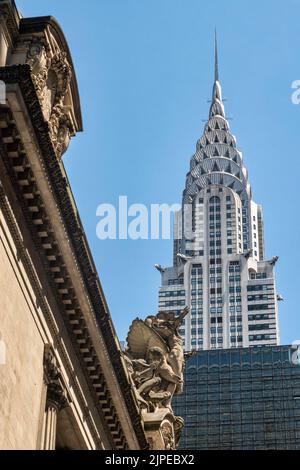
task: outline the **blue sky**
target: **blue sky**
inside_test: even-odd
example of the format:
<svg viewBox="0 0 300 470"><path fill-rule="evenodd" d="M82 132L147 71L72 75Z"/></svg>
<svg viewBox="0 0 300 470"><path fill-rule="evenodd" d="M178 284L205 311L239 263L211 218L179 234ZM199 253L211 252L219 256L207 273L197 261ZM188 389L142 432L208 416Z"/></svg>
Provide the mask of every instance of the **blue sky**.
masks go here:
<svg viewBox="0 0 300 470"><path fill-rule="evenodd" d="M71 49L79 83L85 132L75 138L64 159L77 203L110 308L120 339L124 339L132 319L156 312L160 276L153 268L153 264L172 265L172 241L99 241L96 236L96 209L100 203L117 203L119 195L127 195L130 203L180 203L190 159L203 129L203 120L207 118L213 78L213 34L216 26L219 38L220 74L227 115L233 118L230 124L248 168L255 201L264 205L266 247L268 258L279 254L280 260L277 266L278 291L286 298L280 305L281 342L286 344L300 338L300 318L298 301L300 253L299 190L299 140L300 106L291 104L292 82L300 78L300 59L298 49L300 29L300 0L263 1L217 0L211 3L198 0L89 0L84 3L80 0L16 0L24 16L54 15L63 27Z"/></svg>

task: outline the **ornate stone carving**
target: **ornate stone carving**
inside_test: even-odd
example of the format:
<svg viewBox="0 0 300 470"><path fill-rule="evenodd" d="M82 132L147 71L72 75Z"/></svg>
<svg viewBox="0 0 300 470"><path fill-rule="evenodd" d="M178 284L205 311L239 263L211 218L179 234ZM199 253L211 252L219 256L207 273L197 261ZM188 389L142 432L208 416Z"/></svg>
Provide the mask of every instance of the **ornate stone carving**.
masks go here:
<svg viewBox="0 0 300 470"><path fill-rule="evenodd" d="M65 390L62 384L59 368L55 357L53 352L51 348L47 347L44 354L44 376L45 382L47 386L47 392L46 407L48 408L52 407L58 412L67 407L69 403L66 394Z"/></svg>
<svg viewBox="0 0 300 470"><path fill-rule="evenodd" d="M160 429L163 439L165 447L165 450L174 450L176 449L175 444L174 432L174 428L170 422L166 422L161 425L161 429Z"/></svg>
<svg viewBox="0 0 300 470"><path fill-rule="evenodd" d="M175 417L173 413L171 413L169 409L161 408L154 412L150 413L142 412L144 427L149 445L151 450L164 450L168 451L172 450L176 450L184 424L182 418Z"/></svg>
<svg viewBox="0 0 300 470"><path fill-rule="evenodd" d="M57 155L59 159L67 149L74 130L68 114L69 109L64 103L67 92L72 76L72 70L67 58L67 54L62 51L58 51L53 54L43 39L35 36L28 46L27 58L26 62L31 66L32 76L45 119L48 123L52 142L54 146Z"/></svg>
<svg viewBox="0 0 300 470"><path fill-rule="evenodd" d="M155 316L150 316L144 321L138 319L133 322L127 338L128 348L124 354L128 370L134 383L137 399L143 412L155 416L159 410L164 410L173 416L172 423L160 430L162 434L166 451L175 448L184 424L182 419L174 416L171 404L174 395L182 393L183 387L183 376L185 361L183 347L183 343L178 330L189 311L187 307L178 317L173 312L162 312Z"/></svg>
<svg viewBox="0 0 300 470"><path fill-rule="evenodd" d="M136 387L138 398L142 406L145 406L149 411L158 408L171 408L171 401L174 394L179 394L182 392L183 380L184 361L183 343L178 331L179 327L190 310L186 309L178 316L170 312L164 312L160 313L156 316L150 316L144 321L138 319L133 322L128 335L128 348L125 355L128 367Z"/></svg>
<svg viewBox="0 0 300 470"><path fill-rule="evenodd" d="M41 96L45 87L49 69L51 64L50 52L44 40L38 37L34 37L30 42L27 42L28 49L26 62L29 64L32 70L32 77L34 81L39 97Z"/></svg>
<svg viewBox="0 0 300 470"><path fill-rule="evenodd" d="M52 383L48 385L47 396L47 407L51 407L55 408L58 412L67 407L68 407L69 403L64 391L62 387L59 383Z"/></svg>
<svg viewBox="0 0 300 470"><path fill-rule="evenodd" d="M51 57L51 62L50 69L56 74L57 78L57 84L56 103L61 103L64 98L69 84L72 76L72 71L67 59L67 53L59 51Z"/></svg>
<svg viewBox="0 0 300 470"><path fill-rule="evenodd" d="M59 368L58 368L56 359L52 350L48 347L46 347L44 355L44 375L46 384L56 381L59 379Z"/></svg>
<svg viewBox="0 0 300 470"><path fill-rule="evenodd" d="M50 130L52 141L54 143L57 154L61 157L64 154L68 147L70 142L72 127L70 120L63 106L59 103L52 108L52 110L49 122Z"/></svg>
<svg viewBox="0 0 300 470"><path fill-rule="evenodd" d="M180 440L181 434L185 424L184 420L180 417L175 417L174 427L175 443L175 445L176 449L178 445Z"/></svg>

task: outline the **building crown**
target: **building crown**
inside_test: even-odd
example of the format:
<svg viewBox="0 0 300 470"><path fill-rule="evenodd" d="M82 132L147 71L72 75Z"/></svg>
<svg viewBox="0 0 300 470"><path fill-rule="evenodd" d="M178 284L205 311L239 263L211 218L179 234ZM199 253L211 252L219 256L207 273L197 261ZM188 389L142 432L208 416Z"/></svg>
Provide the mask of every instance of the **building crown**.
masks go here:
<svg viewBox="0 0 300 470"><path fill-rule="evenodd" d="M193 202L196 195L202 190L211 185L218 185L228 187L238 194L243 201L249 200L252 197L250 185L248 181L248 172L243 162L243 157L241 152L237 148L236 138L231 132L228 120L225 113L225 109L222 97L222 91L221 84L219 80L219 66L217 37L215 37L215 63L214 80L212 96L212 101L209 113L209 118L205 126L203 136L198 140L196 151L191 160L190 170L187 176L183 200L185 204Z"/></svg>

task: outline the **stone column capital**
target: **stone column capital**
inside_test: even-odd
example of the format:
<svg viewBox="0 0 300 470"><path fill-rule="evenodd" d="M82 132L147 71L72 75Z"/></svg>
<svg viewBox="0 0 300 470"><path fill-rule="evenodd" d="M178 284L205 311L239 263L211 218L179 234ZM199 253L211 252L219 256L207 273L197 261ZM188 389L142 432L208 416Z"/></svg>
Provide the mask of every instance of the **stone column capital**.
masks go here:
<svg viewBox="0 0 300 470"><path fill-rule="evenodd" d="M58 412L67 407L69 403L65 387L64 387L60 371L54 352L51 347L46 347L44 355L44 379L47 386L47 391L46 408L48 409L52 407Z"/></svg>
<svg viewBox="0 0 300 470"><path fill-rule="evenodd" d="M46 405L47 409L52 408L50 407L54 408L57 412L59 412L65 408L68 407L69 403L67 396L64 389L60 383L58 382L53 382L48 385L47 394Z"/></svg>

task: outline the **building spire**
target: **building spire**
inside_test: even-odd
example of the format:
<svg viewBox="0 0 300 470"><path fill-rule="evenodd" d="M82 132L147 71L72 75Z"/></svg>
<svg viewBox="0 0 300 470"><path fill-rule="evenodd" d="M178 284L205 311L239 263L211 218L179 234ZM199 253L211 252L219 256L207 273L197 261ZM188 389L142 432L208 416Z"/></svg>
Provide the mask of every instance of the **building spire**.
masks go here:
<svg viewBox="0 0 300 470"><path fill-rule="evenodd" d="M210 110L210 118L214 116L219 115L223 117L225 117L225 113L224 106L222 100L222 94L221 85L219 81L219 70L218 51L217 32L215 28L215 62L214 77L214 81L212 97L212 104Z"/></svg>
<svg viewBox="0 0 300 470"><path fill-rule="evenodd" d="M219 81L219 71L218 54L218 48L217 35L217 31L215 28L215 82L218 81Z"/></svg>

